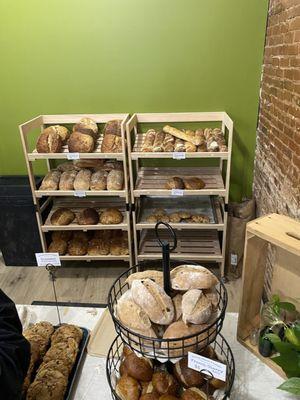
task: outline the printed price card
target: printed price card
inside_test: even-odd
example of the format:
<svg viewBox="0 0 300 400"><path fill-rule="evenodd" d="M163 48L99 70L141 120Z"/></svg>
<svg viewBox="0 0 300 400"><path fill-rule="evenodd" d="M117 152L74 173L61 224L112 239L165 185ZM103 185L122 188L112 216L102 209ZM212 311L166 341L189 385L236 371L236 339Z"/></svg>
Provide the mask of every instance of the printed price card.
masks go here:
<svg viewBox="0 0 300 400"><path fill-rule="evenodd" d="M183 196L184 194L184 190L182 189L172 189L171 193L173 197L174 196Z"/></svg>
<svg viewBox="0 0 300 400"><path fill-rule="evenodd" d="M86 197L86 191L82 190L75 190L74 192L74 196L77 197Z"/></svg>
<svg viewBox="0 0 300 400"><path fill-rule="evenodd" d="M209 376L210 374L215 378L219 379L225 382L226 380L226 365L217 361L207 358L191 352L188 352L188 367L195 370L199 372L205 373Z"/></svg>
<svg viewBox="0 0 300 400"><path fill-rule="evenodd" d="M61 266L60 258L59 257L59 253L35 253L36 258L37 262L37 265L41 267L45 267L47 264L51 264L55 266Z"/></svg>
<svg viewBox="0 0 300 400"><path fill-rule="evenodd" d="M231 265L236 266L237 266L238 262L238 258L237 254L233 253L231 253Z"/></svg>
<svg viewBox="0 0 300 400"><path fill-rule="evenodd" d="M67 153L67 159L70 160L76 160L80 159L80 153Z"/></svg>
<svg viewBox="0 0 300 400"><path fill-rule="evenodd" d="M186 157L186 153L184 152L173 152L173 159L180 160L185 159Z"/></svg>

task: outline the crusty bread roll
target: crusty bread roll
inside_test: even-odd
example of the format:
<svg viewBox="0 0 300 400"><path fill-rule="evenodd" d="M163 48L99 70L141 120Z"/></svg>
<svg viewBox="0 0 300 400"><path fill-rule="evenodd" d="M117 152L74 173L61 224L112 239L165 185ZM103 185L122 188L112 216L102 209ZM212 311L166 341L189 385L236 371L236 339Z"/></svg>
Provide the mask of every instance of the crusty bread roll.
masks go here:
<svg viewBox="0 0 300 400"><path fill-rule="evenodd" d="M90 135L91 136L96 140L98 136L98 127L96 123L96 122L89 118L82 118L78 123L73 126L73 131L75 131Z"/></svg>
<svg viewBox="0 0 300 400"><path fill-rule="evenodd" d="M111 240L110 247L110 253L113 255L129 255L128 242L125 237L121 236L122 237L116 237Z"/></svg>
<svg viewBox="0 0 300 400"><path fill-rule="evenodd" d="M112 170L108 173L107 178L107 190L122 190L123 188L124 179L124 175L123 171L119 170Z"/></svg>
<svg viewBox="0 0 300 400"><path fill-rule="evenodd" d="M38 138L36 145L36 149L38 153L57 153L61 152L62 148L62 140L59 134L50 130L52 131L43 132Z"/></svg>
<svg viewBox="0 0 300 400"><path fill-rule="evenodd" d="M205 187L205 183L202 179L195 177L188 177L190 178L185 178L183 179L184 183L185 189L190 190L199 190L204 188Z"/></svg>
<svg viewBox="0 0 300 400"><path fill-rule="evenodd" d="M127 327L134 331L138 330L142 331L146 331L151 328L151 324L150 320L148 316L142 309L139 305L135 303L133 299L131 290L128 290L122 295L118 301L116 310L118 319Z"/></svg>
<svg viewBox="0 0 300 400"><path fill-rule="evenodd" d="M171 278L172 288L175 290L186 291L192 289L209 289L214 287L218 282L218 280L214 274L210 272L207 268L201 266L195 265L182 265L175 268L171 271Z"/></svg>
<svg viewBox="0 0 300 400"><path fill-rule="evenodd" d="M97 211L93 208L84 208L77 216L77 221L79 225L95 225L99 223L99 215Z"/></svg>
<svg viewBox="0 0 300 400"><path fill-rule="evenodd" d="M84 255L87 253L88 243L84 241L82 241L78 239L72 239L68 244L68 253L69 255L78 256Z"/></svg>
<svg viewBox="0 0 300 400"><path fill-rule="evenodd" d="M133 299L147 314L152 322L162 325L168 325L173 321L175 313L174 310L174 306L171 299L165 292L162 287L154 282L150 279L146 279L142 280L135 280L132 282L131 289Z"/></svg>
<svg viewBox="0 0 300 400"><path fill-rule="evenodd" d="M218 307L219 301L219 296L217 291L215 287L210 288L212 289L205 289L203 290L203 294L208 298L212 305L213 309L215 309Z"/></svg>
<svg viewBox="0 0 300 400"><path fill-rule="evenodd" d="M63 190L65 191L70 190L74 190L74 181L76 177L77 173L77 171L73 170L69 170L71 171L66 171L62 173L60 178L59 185L59 190Z"/></svg>
<svg viewBox="0 0 300 400"><path fill-rule="evenodd" d="M109 121L105 124L103 132L103 135L112 134L112 135L121 136L121 125L122 121L120 120L112 120L110 121Z"/></svg>
<svg viewBox="0 0 300 400"><path fill-rule="evenodd" d="M49 252L56 252L60 254L58 255L62 255L66 254L67 248L68 245L66 241L62 240L55 240L57 241L52 241L49 246L48 251Z"/></svg>
<svg viewBox="0 0 300 400"><path fill-rule="evenodd" d="M70 209L66 208L58 208L52 215L50 219L52 225L69 225L75 219L75 215Z"/></svg>
<svg viewBox="0 0 300 400"><path fill-rule="evenodd" d="M130 376L126 375L123 375L118 381L116 387L116 393L121 400L139 400L140 396L141 388L139 382Z"/></svg>
<svg viewBox="0 0 300 400"><path fill-rule="evenodd" d="M100 223L108 225L111 224L118 224L122 222L123 220L123 216L121 212L116 208L109 208L111 209L106 209L105 211L101 213L100 218Z"/></svg>
<svg viewBox="0 0 300 400"><path fill-rule="evenodd" d="M81 133L76 131L71 134L69 139L68 142L68 146L69 152L88 153L90 153L94 151L95 146L95 142L93 137L87 134Z"/></svg>
<svg viewBox="0 0 300 400"><path fill-rule="evenodd" d="M203 294L202 290L196 289L191 289L182 295L182 319L184 323L202 324L207 322L211 316L212 312L212 304L210 300Z"/></svg>
<svg viewBox="0 0 300 400"><path fill-rule="evenodd" d="M56 133L61 137L62 143L63 144L65 144L67 141L70 135L70 134L69 130L65 127L60 125L54 125L50 126L45 129L44 129L43 133Z"/></svg>
<svg viewBox="0 0 300 400"><path fill-rule="evenodd" d="M163 127L163 131L166 133L168 133L178 138L192 143L197 146L198 144L199 146L199 141L198 137L196 137L193 131L187 131L187 132L177 129L177 128L167 125Z"/></svg>
<svg viewBox="0 0 300 400"><path fill-rule="evenodd" d="M74 190L89 190L90 186L90 182L92 173L89 169L81 169L77 174L74 181Z"/></svg>
<svg viewBox="0 0 300 400"><path fill-rule="evenodd" d="M187 152L196 152L197 148L198 147L194 144L190 142L185 141L184 144L186 153Z"/></svg>
<svg viewBox="0 0 300 400"><path fill-rule="evenodd" d="M49 171L46 176L45 176L39 189L40 190L56 190L58 189L59 181L61 176L61 172L56 170L51 170L53 171Z"/></svg>
<svg viewBox="0 0 300 400"><path fill-rule="evenodd" d="M176 321L180 319L182 315L182 295L179 293L174 297L172 299L174 306L175 313L174 320L175 321Z"/></svg>
<svg viewBox="0 0 300 400"><path fill-rule="evenodd" d="M178 361L177 361L173 367L173 372L178 382L186 388L198 386L202 386L205 382L205 380L203 374L195 370L188 367L188 357L185 357Z"/></svg>
<svg viewBox="0 0 300 400"><path fill-rule="evenodd" d="M174 151L177 152L184 152L186 151L185 146L185 142L182 140L178 138L175 141L174 147Z"/></svg>
<svg viewBox="0 0 300 400"><path fill-rule="evenodd" d="M196 387L192 387L187 389L182 393L181 400L209 400L209 398L205 392L205 391L202 390Z"/></svg>
<svg viewBox="0 0 300 400"><path fill-rule="evenodd" d="M167 180L165 184L165 188L170 190L173 189L183 189L185 188L184 181L179 177L172 177Z"/></svg>
<svg viewBox="0 0 300 400"><path fill-rule="evenodd" d="M100 170L95 172L91 175L90 184L90 190L106 190L107 188L107 172L104 170Z"/></svg>
<svg viewBox="0 0 300 400"><path fill-rule="evenodd" d="M206 142L204 142L200 144L197 149L198 152L206 152L208 151Z"/></svg>
<svg viewBox="0 0 300 400"><path fill-rule="evenodd" d="M141 150L143 152L152 152L153 150L153 146L156 134L156 131L153 129L149 129L146 133L144 139Z"/></svg>
<svg viewBox="0 0 300 400"><path fill-rule="evenodd" d="M179 385L173 375L166 371L159 371L159 370L153 373L152 381L153 387L156 392L160 394L161 397L158 398L161 400L171 400L176 399L175 395L178 393L179 389Z"/></svg>
<svg viewBox="0 0 300 400"><path fill-rule="evenodd" d="M98 239L94 238L89 242L87 252L90 255L108 255L110 251L110 245L108 241L105 241L101 239Z"/></svg>
<svg viewBox="0 0 300 400"><path fill-rule="evenodd" d="M172 152L174 151L175 143L175 137L169 134L166 134L164 138L164 140L162 146L164 152Z"/></svg>
<svg viewBox="0 0 300 400"><path fill-rule="evenodd" d="M153 152L163 152L163 144L165 136L165 133L162 131L158 131L157 133L156 131L155 139L153 145Z"/></svg>
<svg viewBox="0 0 300 400"><path fill-rule="evenodd" d="M143 357L139 357L133 352L127 356L124 361L124 367L126 370L128 375L139 381L149 382L152 378L153 372L153 366L152 362L149 358Z"/></svg>
<svg viewBox="0 0 300 400"><path fill-rule="evenodd" d="M103 140L101 146L101 152L106 153L122 153L122 138L119 136L112 134L106 134L103 138Z"/></svg>
<svg viewBox="0 0 300 400"><path fill-rule="evenodd" d="M139 280L150 279L162 287L163 285L163 274L161 271L153 270L144 270L146 271L132 273L126 280L126 283L128 283L130 287L131 286L133 281L135 280Z"/></svg>

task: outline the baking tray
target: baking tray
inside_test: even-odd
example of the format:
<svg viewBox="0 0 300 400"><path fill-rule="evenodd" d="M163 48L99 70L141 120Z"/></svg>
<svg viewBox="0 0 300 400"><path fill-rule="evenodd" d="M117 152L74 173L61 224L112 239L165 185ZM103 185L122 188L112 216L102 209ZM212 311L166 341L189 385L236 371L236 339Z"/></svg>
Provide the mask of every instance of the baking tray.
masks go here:
<svg viewBox="0 0 300 400"><path fill-rule="evenodd" d="M139 223L146 222L146 218L153 213L156 208L161 208L165 209L168 214L179 211L187 211L193 214L203 214L210 218L209 219L211 224L216 223L216 218L214 206L212 200L210 196L187 197L185 196L181 197L177 196L171 199L170 196L148 196L141 199L140 211L139 216Z"/></svg>

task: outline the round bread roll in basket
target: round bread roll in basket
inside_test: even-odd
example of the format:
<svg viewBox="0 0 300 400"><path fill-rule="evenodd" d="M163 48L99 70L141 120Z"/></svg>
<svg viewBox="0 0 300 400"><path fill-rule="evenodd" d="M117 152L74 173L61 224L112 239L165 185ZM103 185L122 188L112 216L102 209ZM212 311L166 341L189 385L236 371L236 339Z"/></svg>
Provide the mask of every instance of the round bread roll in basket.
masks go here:
<svg viewBox="0 0 300 400"><path fill-rule="evenodd" d="M123 342L137 354L163 362L170 360L174 362L192 352L201 352L214 341L221 330L227 305L227 291L222 281L209 269L194 263L184 261L174 260L170 263L169 254L176 246L176 236L169 224L159 222L156 227L159 242L163 250L163 263L148 261L142 262L121 274L112 285L108 297L108 307L114 323L116 331ZM160 240L157 227L161 224L165 225L173 235L174 243L172 247L167 243Z"/></svg>

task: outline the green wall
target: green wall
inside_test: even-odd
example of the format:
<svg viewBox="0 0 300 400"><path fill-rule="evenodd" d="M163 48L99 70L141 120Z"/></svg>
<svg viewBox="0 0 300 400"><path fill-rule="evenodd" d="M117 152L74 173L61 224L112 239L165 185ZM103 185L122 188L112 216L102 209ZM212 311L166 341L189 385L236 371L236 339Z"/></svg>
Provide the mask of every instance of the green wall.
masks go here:
<svg viewBox="0 0 300 400"><path fill-rule="evenodd" d="M0 174L25 174L25 167L17 125L39 114L57 113L152 112L207 111L226 110L234 121L235 125L231 185L231 194L234 200L251 193L253 161L255 142L260 78L268 0L50 0L28 0L24 1L0 0L0 11L1 90L0 97Z"/></svg>

